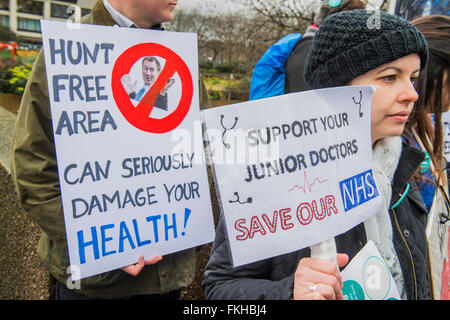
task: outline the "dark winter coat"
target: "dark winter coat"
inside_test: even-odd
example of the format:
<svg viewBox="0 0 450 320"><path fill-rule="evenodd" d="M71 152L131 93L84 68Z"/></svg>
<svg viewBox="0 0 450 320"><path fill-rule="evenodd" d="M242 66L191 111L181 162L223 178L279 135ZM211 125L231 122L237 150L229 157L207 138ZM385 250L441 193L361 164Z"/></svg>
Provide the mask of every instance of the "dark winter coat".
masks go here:
<svg viewBox="0 0 450 320"><path fill-rule="evenodd" d="M212 249L211 256L205 271L205 279L202 285L206 299L292 299L293 294L294 274L300 259L311 256L309 248L234 268L232 266L229 244L227 238L224 219L221 217L216 233L216 238ZM392 195L391 206L399 200L406 187L408 181L411 187L406 196L399 205L389 212L392 224L394 245L401 267L404 279L404 287L408 299L430 299L430 290L428 272L427 246L425 233L426 217L426 209L416 184L410 179L424 158L423 153L403 144L403 149L392 184ZM346 253L351 260L367 241L364 224L360 224L347 232L336 237L337 252Z"/></svg>

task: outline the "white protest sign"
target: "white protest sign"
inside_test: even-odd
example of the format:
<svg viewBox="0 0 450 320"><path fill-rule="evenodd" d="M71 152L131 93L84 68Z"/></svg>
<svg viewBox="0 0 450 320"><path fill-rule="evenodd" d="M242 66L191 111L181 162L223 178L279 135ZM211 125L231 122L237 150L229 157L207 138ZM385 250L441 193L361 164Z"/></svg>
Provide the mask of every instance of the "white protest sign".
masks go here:
<svg viewBox="0 0 450 320"><path fill-rule="evenodd" d="M435 198L428 213L426 229L425 231L428 244L429 266L429 270L431 278L432 288L432 297L436 300L450 300L450 285L449 281L450 269L450 239L449 235L450 231L449 208L444 195L443 190L447 190L447 184L441 182L442 188L438 188L435 193Z"/></svg>
<svg viewBox="0 0 450 320"><path fill-rule="evenodd" d="M450 161L450 111L446 111L448 112L442 113L442 119L441 117L443 129L443 155L446 157L447 161Z"/></svg>
<svg viewBox="0 0 450 320"><path fill-rule="evenodd" d="M400 300L401 298L393 277L387 265L381 256L373 241L369 240L362 250L352 259L341 273L343 284L343 295L346 300Z"/></svg>
<svg viewBox="0 0 450 320"><path fill-rule="evenodd" d="M88 25L81 24L76 30L62 22L42 21L43 42L55 143L68 246L71 265L79 267L77 274L71 277L75 280L136 263L141 254L147 259L157 255L165 255L213 241L214 227L199 118L197 39L195 34L164 32L147 30ZM198 141L181 148L172 135L179 130L192 136L197 132ZM148 85L139 102L132 100L144 85ZM125 78L136 92L127 92ZM172 82L170 88L165 87L167 82ZM151 55L156 59L143 59Z"/></svg>
<svg viewBox="0 0 450 320"><path fill-rule="evenodd" d="M234 266L241 265L304 248L331 238L352 228L380 210L383 204L377 189L372 171L372 152L370 116L371 99L374 89L370 86L355 86L309 91L226 106L203 111L218 190L225 219Z"/></svg>
<svg viewBox="0 0 450 320"><path fill-rule="evenodd" d="M450 220L448 220L449 212L449 207L447 201L448 194L447 175L446 178L440 181L441 188L437 189L434 198L434 200L430 208L427 219L426 233L429 251L429 256L430 274L432 281L432 295L434 300L450 300L450 283L449 279L450 271ZM450 158L450 111L441 114L441 118L443 129L443 155L449 162Z"/></svg>

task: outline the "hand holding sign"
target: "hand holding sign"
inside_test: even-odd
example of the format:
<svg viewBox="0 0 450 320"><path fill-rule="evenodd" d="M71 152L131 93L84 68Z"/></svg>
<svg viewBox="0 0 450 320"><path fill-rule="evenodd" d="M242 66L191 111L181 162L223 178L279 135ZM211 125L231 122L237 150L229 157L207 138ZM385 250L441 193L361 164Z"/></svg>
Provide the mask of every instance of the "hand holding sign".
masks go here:
<svg viewBox="0 0 450 320"><path fill-rule="evenodd" d="M294 300L344 300L344 297L342 293L343 281L337 265L332 262L326 260L315 258L303 258L300 261L294 276L294 290L293 294ZM345 254L337 254L337 261L340 268L347 264L349 257Z"/></svg>
<svg viewBox="0 0 450 320"><path fill-rule="evenodd" d="M139 259L137 264L133 264L122 268L120 269L133 276L137 276L144 267L146 265L150 265L155 264L160 261L162 260L162 256L156 256L150 259L146 260L144 260L144 256L142 254L139 258Z"/></svg>

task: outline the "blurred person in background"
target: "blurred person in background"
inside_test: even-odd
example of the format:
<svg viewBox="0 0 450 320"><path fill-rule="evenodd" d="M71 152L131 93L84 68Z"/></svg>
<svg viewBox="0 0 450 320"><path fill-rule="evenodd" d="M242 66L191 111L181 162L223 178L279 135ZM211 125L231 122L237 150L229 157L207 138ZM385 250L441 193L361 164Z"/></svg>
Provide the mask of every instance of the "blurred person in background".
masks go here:
<svg viewBox="0 0 450 320"><path fill-rule="evenodd" d="M426 67L421 73L415 84L419 97L405 127L404 136L406 141L412 146L422 150L426 155L426 160L422 163L420 173L416 179L419 185L424 202L427 208L427 225L426 234L428 243L430 259L430 272L432 277L433 299L450 299L450 291L445 276L448 266L449 253L448 248L449 241L448 237L450 225L450 204L448 190L448 172L446 171L447 161L444 156L444 135L448 135L448 129L442 126L442 114L448 111L450 107L449 91L450 87L450 17L446 16L432 15L415 19L411 21L425 36L429 47L429 60Z"/></svg>

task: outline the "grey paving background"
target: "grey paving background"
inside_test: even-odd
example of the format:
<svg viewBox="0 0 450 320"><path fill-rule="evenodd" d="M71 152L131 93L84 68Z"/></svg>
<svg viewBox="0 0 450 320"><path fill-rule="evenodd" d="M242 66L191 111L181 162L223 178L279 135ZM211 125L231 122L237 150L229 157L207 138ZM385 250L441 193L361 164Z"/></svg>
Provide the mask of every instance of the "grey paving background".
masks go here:
<svg viewBox="0 0 450 320"><path fill-rule="evenodd" d="M40 228L25 213L17 197L9 168L10 164L9 155L16 116L0 106L0 300L47 300L52 298L54 283L37 256L36 249L40 234Z"/></svg>

